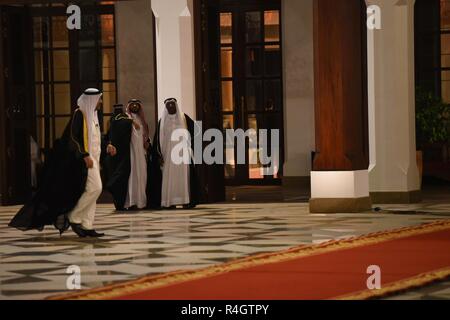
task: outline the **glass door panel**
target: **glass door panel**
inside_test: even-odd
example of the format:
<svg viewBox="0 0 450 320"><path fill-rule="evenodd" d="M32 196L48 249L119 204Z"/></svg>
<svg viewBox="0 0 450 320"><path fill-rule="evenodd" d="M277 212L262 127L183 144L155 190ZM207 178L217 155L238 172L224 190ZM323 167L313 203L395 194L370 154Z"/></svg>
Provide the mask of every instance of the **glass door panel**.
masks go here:
<svg viewBox="0 0 450 320"><path fill-rule="evenodd" d="M226 163L225 168L225 176L228 183L237 185L250 184L279 183L280 174L271 174L261 160L260 155L265 151L268 157L272 157L274 167L279 170L283 155L271 155L271 147L270 130L279 130L279 136L281 141L283 124L282 77L280 11L279 6L267 5L262 0L260 4L225 7L221 8L219 21L220 25L219 61L221 88L221 110L223 121L223 129L243 129L249 135L246 139L246 164L237 163L237 151L236 141L226 141L225 150ZM259 129L268 129L268 144L264 150L259 135Z"/></svg>
<svg viewBox="0 0 450 320"><path fill-rule="evenodd" d="M233 21L234 15L230 12L222 12L220 15L220 66L221 92L221 107L223 122L224 137L225 136L226 130L235 128L235 94L234 89L236 85L234 75L234 62ZM224 169L226 178L234 178L236 173L235 151L233 146L232 141L225 141L224 151L225 159Z"/></svg>
<svg viewBox="0 0 450 320"><path fill-rule="evenodd" d="M103 117L109 119L112 112L112 106L117 102L115 36L114 15L114 6L93 2L81 6L82 12L82 30L68 30L66 26L66 4L57 3L31 8L32 20L32 34L34 70L34 98L36 122L36 139L44 154L51 148L54 140L60 137L70 118L72 111L77 107L76 102L80 94L88 87L95 87L103 90L103 110L99 111L99 116L103 131L107 130L107 123L103 123Z"/></svg>
<svg viewBox="0 0 450 320"><path fill-rule="evenodd" d="M270 174L268 165L263 164L260 157L263 152L272 157L273 163L272 167L278 169L280 165L280 159L278 155L271 155L271 130L282 130L282 96L280 22L280 10L262 10L258 12L250 11L245 13L245 24L247 28L245 40L245 74L243 78L244 85L241 92L244 92L245 100L244 111L242 112L245 128L254 130L249 139L248 150L248 163L246 175L247 181L273 181L279 178L278 174ZM263 146L259 138L259 129L264 129L268 131L267 145ZM264 17L263 22L260 17Z"/></svg>

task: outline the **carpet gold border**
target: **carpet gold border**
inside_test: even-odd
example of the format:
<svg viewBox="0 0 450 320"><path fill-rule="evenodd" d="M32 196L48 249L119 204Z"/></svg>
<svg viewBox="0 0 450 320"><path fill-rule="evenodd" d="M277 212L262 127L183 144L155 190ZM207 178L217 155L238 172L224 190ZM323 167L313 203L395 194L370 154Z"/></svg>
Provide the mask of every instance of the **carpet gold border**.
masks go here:
<svg viewBox="0 0 450 320"><path fill-rule="evenodd" d="M413 277L397 281L384 285L381 289L375 290L365 290L355 293L334 298L334 300L359 300L378 299L390 296L390 295L411 289L425 286L433 283L437 281L445 280L450 277L450 267L442 269L424 273L418 275Z"/></svg>
<svg viewBox="0 0 450 320"><path fill-rule="evenodd" d="M308 256L322 254L335 251L370 245L401 238L445 230L450 228L450 220L440 220L432 223L386 231L383 231L340 240L333 240L316 245L304 245L281 251L256 255L240 259L229 262L200 269L188 271L177 271L154 276L145 276L135 280L122 282L108 286L48 297L45 299L54 300L95 300L112 299L129 294L134 294L139 292L163 287L181 283L215 276L241 269L286 261Z"/></svg>

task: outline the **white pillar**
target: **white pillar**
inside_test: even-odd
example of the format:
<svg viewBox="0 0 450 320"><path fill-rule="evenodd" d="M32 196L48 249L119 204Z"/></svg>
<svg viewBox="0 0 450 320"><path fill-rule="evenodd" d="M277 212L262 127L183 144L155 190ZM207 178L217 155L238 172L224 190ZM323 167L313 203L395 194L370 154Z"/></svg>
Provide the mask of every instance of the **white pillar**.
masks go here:
<svg viewBox="0 0 450 320"><path fill-rule="evenodd" d="M374 203L404 203L417 201L420 196L419 174L416 162L415 113L414 37L414 6L415 0L367 0L368 6L377 5L381 10L381 29L368 30L368 71L370 156L369 179L371 196Z"/></svg>
<svg viewBox="0 0 450 320"><path fill-rule="evenodd" d="M195 106L195 70L194 47L193 0L151 0L152 9L155 16L156 28L156 49L157 71L158 116L160 116L164 107L164 100L173 97L177 99L182 110L192 118L195 119L196 115Z"/></svg>

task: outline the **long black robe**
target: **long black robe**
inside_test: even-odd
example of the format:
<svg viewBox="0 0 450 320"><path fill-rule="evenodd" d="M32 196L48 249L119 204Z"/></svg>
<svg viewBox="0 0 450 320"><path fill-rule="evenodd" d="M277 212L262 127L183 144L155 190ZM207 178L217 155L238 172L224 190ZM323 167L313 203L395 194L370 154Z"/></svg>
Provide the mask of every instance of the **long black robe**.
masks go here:
<svg viewBox="0 0 450 320"><path fill-rule="evenodd" d="M115 206L117 210L122 210L125 204L128 188L128 183L131 171L130 152L132 125L133 121L124 113L120 113L112 116L109 135L110 143L117 149L117 154L114 156L107 155L106 162L108 170L108 180L106 188L113 196Z"/></svg>
<svg viewBox="0 0 450 320"><path fill-rule="evenodd" d="M52 149L49 154L45 163L40 184L37 191L33 197L16 215L8 225L24 231L34 229L43 230L46 225L54 225L62 234L69 226L69 222L67 216L74 208L85 190L88 171L84 161L84 157L89 156L87 144L87 129L84 118L83 113L77 109L72 116L70 121L66 127L62 137L56 140Z"/></svg>
<svg viewBox="0 0 450 320"><path fill-rule="evenodd" d="M162 182L162 172L160 164L162 156L159 136L161 120L159 120L152 146L151 157L149 163L147 190L149 206L151 208L157 209L161 208ZM189 205L194 206L198 204L199 200L199 190L198 167L192 160L190 164L190 201ZM187 128L190 134L192 148L195 148L194 134L195 122L187 115L185 115L186 119Z"/></svg>

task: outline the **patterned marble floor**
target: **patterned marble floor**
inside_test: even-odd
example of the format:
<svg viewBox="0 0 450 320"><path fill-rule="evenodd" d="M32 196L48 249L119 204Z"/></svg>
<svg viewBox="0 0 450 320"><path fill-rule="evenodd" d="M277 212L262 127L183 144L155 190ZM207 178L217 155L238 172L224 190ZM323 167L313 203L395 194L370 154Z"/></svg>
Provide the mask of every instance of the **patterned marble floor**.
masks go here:
<svg viewBox="0 0 450 320"><path fill-rule="evenodd" d="M384 299L387 300L450 300L450 281L445 281L443 282L437 283L426 287L414 290L401 294Z"/></svg>
<svg viewBox="0 0 450 320"><path fill-rule="evenodd" d="M384 206L380 212L357 214L310 214L306 203L238 204L204 205L193 211L178 210L174 211L141 212L133 214L116 214L111 205L99 205L96 221L97 228L107 233L107 237L99 240L82 240L69 231L61 237L50 227L42 232L32 231L24 233L6 226L19 207L0 207L0 299L38 299L66 291L67 267L77 264L81 269L82 288L92 288L151 274L155 274L177 270L199 268L258 253L275 251L302 244L320 243L326 241L430 222L440 219L450 219L450 204L439 203L404 206ZM402 298L449 298L450 283L446 282L426 292L416 291Z"/></svg>

